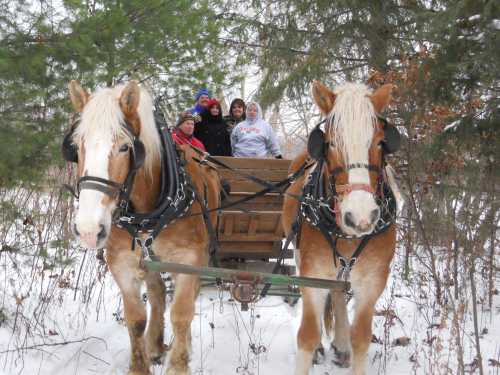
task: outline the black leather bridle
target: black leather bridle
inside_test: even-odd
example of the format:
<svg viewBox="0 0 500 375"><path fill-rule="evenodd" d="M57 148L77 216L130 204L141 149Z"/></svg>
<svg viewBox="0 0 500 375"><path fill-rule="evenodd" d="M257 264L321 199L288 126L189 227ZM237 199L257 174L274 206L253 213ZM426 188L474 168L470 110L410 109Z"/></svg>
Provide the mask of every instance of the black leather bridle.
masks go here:
<svg viewBox="0 0 500 375"><path fill-rule="evenodd" d="M98 191L108 196L113 199L118 199L117 207L120 209L126 209L130 200L130 195L133 185L135 176L139 168L143 165L145 157L145 149L142 142L135 133L131 125L126 121L121 124L130 140L132 145L130 151L130 167L124 182L122 183L99 177L86 175L79 178L76 184L76 188L72 188L67 185L65 185L78 200L82 190L93 190ZM73 135L80 122L80 117L77 117L71 126L69 132L65 135L62 146L62 152L64 159L71 162L78 163L78 152L77 145L73 143Z"/></svg>

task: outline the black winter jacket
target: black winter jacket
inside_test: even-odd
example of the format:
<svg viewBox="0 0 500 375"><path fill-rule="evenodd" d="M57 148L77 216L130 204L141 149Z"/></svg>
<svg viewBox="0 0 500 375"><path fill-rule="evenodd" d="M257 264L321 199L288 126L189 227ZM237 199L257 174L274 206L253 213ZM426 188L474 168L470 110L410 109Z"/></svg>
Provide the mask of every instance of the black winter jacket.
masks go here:
<svg viewBox="0 0 500 375"><path fill-rule="evenodd" d="M200 140L204 145L208 153L213 156L231 156L232 154L230 139L230 132L227 123L223 120L221 111L217 117L212 116L208 110L202 114L202 121L195 124L194 136Z"/></svg>

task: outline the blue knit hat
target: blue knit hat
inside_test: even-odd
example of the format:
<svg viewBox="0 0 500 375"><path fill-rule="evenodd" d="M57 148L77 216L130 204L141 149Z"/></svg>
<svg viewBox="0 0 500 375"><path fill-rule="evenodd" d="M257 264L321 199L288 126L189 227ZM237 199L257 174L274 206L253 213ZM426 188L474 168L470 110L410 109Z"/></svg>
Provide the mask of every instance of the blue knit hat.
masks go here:
<svg viewBox="0 0 500 375"><path fill-rule="evenodd" d="M204 88L200 88L196 94L195 97L195 101L199 101L198 100L202 95L206 95L210 97L210 93L209 93L208 89Z"/></svg>

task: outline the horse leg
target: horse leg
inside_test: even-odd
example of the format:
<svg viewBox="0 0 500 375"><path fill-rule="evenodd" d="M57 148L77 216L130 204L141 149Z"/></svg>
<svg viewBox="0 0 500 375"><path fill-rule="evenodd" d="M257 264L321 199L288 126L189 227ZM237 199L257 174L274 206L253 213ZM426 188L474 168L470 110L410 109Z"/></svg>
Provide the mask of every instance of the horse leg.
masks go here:
<svg viewBox="0 0 500 375"><path fill-rule="evenodd" d="M118 285L122 294L124 306L124 313L130 339L131 347L131 357L128 375L149 375L149 361L146 355L144 339L144 333L147 321L147 316L145 307L141 299L140 290L142 282L140 277L141 271L137 268L138 263L130 249L125 256L124 252L117 257L110 255L107 261L114 278Z"/></svg>
<svg viewBox="0 0 500 375"><path fill-rule="evenodd" d="M149 322L146 333L146 346L148 355L150 360L155 363L159 363L165 351L164 338L164 325L165 299L165 286L160 274L153 272L149 272L146 277L147 294L151 309Z"/></svg>
<svg viewBox="0 0 500 375"><path fill-rule="evenodd" d="M335 358L334 362L341 367L349 367L350 363L350 331L347 308L347 304L345 292L341 291L332 291L332 299L334 314L334 339L332 344L335 354Z"/></svg>
<svg viewBox="0 0 500 375"><path fill-rule="evenodd" d="M353 375L364 375L367 351L371 342L372 334L372 323L375 305L385 286L385 280L372 280L369 282L365 283L360 286L353 287L356 301L355 306L355 315L351 329L352 361L352 365Z"/></svg>
<svg viewBox="0 0 500 375"><path fill-rule="evenodd" d="M191 323L194 316L194 308L195 302L199 289L199 277L190 275L178 274L175 281L175 287L174 298L171 309L171 319L174 335L174 339L169 360L169 367L167 371L167 375L185 375L190 374L189 365L189 354L191 342Z"/></svg>
<svg viewBox="0 0 500 375"><path fill-rule="evenodd" d="M303 306L302 318L300 327L298 331L297 342L298 346L295 375L307 375L312 365L315 351L319 346L321 341L321 321L327 295L327 291L318 289L308 288L303 288L302 292Z"/></svg>

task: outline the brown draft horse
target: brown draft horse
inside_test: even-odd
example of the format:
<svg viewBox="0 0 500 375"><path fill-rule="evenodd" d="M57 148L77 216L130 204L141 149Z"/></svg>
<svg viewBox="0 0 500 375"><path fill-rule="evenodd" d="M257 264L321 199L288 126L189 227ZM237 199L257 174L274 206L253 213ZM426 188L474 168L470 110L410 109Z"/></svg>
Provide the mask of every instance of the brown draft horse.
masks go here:
<svg viewBox="0 0 500 375"><path fill-rule="evenodd" d="M74 108L82 117L71 139L78 148L78 176L93 176L122 184L128 173L131 161L131 138L123 126L125 120L143 143L145 150L144 164L137 172L130 197L131 202L136 211L142 213L150 212L155 206L160 187L161 146L159 136L154 122L152 101L146 90L142 89L133 81L124 86L103 89L90 96L75 80L69 84L70 97ZM112 217L117 201L97 190L85 189L80 192L78 207L74 224L75 233L83 245L90 248L106 248L106 261L123 297L125 318L130 337L131 353L129 375L141 375L150 374L150 363L160 359L165 350L164 339L165 286L159 274L147 271L140 264L141 251L139 247L131 251L131 235L112 224ZM177 262L197 266L207 265L208 259L207 245L210 238L201 214L176 220L160 233L153 245L154 253L163 261ZM190 326L194 315L195 301L199 291L199 277L182 274L173 275L175 282L175 292L170 316L173 328L174 339L170 352L167 374L172 375L189 374L189 353L191 342ZM208 208L218 207L219 201L219 180L215 172L193 161L191 149L181 146L181 150L187 163L185 167L198 194L208 202ZM140 288L145 281L151 312L148 324L146 310L141 298ZM190 212L195 213L200 212L200 205L195 200Z"/></svg>
<svg viewBox="0 0 500 375"><path fill-rule="evenodd" d="M374 195L379 172L364 167L368 165L382 166L382 150L380 144L385 135L377 115L389 104L392 85L384 85L373 93L363 84L346 84L333 92L319 82L314 82L312 88L313 98L323 114L327 117L326 136L329 142L326 166L327 174L340 167L341 172L334 179L339 193L336 215L340 215L338 225L345 234L357 237L372 233L380 214ZM385 287L389 272L389 267L395 251L396 229L394 223L388 229L372 238L353 267L350 279L355 301L355 313L351 328L348 319L346 297L343 292L331 292L331 300L326 290L307 288L302 288L303 306L302 318L297 338L298 344L296 375L307 375L311 367L315 351L320 346L323 320L326 328L334 327L333 347L339 364L347 368L352 360L353 375L365 374L365 359L372 336L372 322L375 304ZM301 276L335 279L338 271L334 264L333 252L321 232L304 220L301 230L296 259ZM287 191L289 195L285 196L283 218L285 232L289 233L298 211L298 202L293 196L299 196L306 180L305 176L295 182ZM338 252L349 259L361 240L337 239ZM309 156L304 152L293 161L290 170L295 172ZM343 184L345 189L338 189Z"/></svg>

